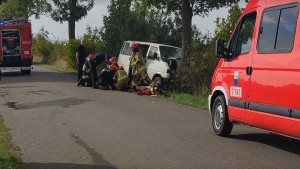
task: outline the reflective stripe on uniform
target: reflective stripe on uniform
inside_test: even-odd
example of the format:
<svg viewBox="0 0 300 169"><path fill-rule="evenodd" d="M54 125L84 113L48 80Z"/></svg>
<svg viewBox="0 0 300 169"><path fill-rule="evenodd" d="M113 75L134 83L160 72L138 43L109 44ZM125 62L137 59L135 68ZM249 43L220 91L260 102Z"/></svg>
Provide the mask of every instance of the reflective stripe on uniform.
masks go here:
<svg viewBox="0 0 300 169"><path fill-rule="evenodd" d="M117 71L118 75L118 81L128 78L127 74L124 70L124 72L119 70Z"/></svg>

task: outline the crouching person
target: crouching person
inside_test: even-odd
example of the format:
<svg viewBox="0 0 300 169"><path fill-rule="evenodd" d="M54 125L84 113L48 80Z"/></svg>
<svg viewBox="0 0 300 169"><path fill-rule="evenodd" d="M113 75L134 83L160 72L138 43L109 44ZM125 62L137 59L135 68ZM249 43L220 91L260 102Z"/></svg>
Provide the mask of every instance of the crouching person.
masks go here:
<svg viewBox="0 0 300 169"><path fill-rule="evenodd" d="M112 56L109 60L109 64L108 67L104 68L101 72L99 77L100 83L100 89L103 90L113 90L115 89L113 77L114 77L115 73L118 69L117 61L116 57Z"/></svg>
<svg viewBox="0 0 300 169"><path fill-rule="evenodd" d="M126 71L125 71L123 66L120 66L118 70L115 73L113 80L116 82L115 85L116 90L123 91L127 90L129 79Z"/></svg>
<svg viewBox="0 0 300 169"><path fill-rule="evenodd" d="M92 85L91 77L91 73L90 64L88 60L86 58L86 60L83 66L82 71L82 76L79 81L77 86L84 86L91 87Z"/></svg>
<svg viewBox="0 0 300 169"><path fill-rule="evenodd" d="M90 54L86 60L87 64L84 65L87 65L89 68L89 73L87 73L88 75L91 80L92 87L95 89L99 89L99 82L97 72L97 66L101 64L104 61L108 61L109 56L106 54ZM80 82L83 81L83 78L81 78ZM81 85L80 83L79 85Z"/></svg>

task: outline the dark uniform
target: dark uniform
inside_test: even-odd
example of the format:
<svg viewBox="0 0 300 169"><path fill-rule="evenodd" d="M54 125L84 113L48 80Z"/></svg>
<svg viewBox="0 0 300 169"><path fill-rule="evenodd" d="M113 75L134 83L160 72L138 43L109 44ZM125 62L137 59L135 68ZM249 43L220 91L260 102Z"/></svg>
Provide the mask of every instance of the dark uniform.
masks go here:
<svg viewBox="0 0 300 169"><path fill-rule="evenodd" d="M108 58L107 55L108 54L96 54L91 57L87 58L87 59L82 69L84 73L81 78L80 82L82 81L90 79L91 85L92 83L93 88L98 88L99 84L99 81L97 73L97 66L101 64L104 60Z"/></svg>
<svg viewBox="0 0 300 169"><path fill-rule="evenodd" d="M78 74L78 81L81 79L82 75L82 69L85 62L86 55L85 51L85 47L82 45L78 46L78 47L77 51L79 55L77 66Z"/></svg>
<svg viewBox="0 0 300 169"><path fill-rule="evenodd" d="M91 75L90 62L87 60L86 60L83 66L82 71L82 77L79 82L78 85L90 87L92 86Z"/></svg>
<svg viewBox="0 0 300 169"><path fill-rule="evenodd" d="M99 76L100 85L100 89L106 90L113 89L114 89L114 87L113 78L116 71L114 70L112 70L108 68L104 68L101 72Z"/></svg>

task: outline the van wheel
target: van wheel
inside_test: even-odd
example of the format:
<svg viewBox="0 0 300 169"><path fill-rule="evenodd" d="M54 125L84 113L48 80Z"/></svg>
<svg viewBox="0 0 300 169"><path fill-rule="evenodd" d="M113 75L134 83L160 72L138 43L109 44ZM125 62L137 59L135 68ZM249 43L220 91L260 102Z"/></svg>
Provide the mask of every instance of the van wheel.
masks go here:
<svg viewBox="0 0 300 169"><path fill-rule="evenodd" d="M163 81L161 77L155 77L153 81L154 83L158 83L162 85L163 83Z"/></svg>
<svg viewBox="0 0 300 169"><path fill-rule="evenodd" d="M217 97L214 102L212 112L212 123L215 134L219 136L229 136L232 130L233 126L233 125L229 120L228 116L228 112L225 100L225 96L221 95Z"/></svg>

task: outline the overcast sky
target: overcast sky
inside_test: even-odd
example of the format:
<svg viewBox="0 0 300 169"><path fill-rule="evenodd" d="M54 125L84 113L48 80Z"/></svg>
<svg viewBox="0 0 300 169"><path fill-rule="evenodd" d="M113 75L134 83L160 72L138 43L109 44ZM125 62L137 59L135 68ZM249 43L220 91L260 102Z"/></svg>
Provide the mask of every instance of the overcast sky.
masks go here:
<svg viewBox="0 0 300 169"><path fill-rule="evenodd" d="M103 27L103 16L108 14L107 11L107 7L111 0L95 0L95 4L93 9L89 11L87 16L76 23L76 38L81 37L86 31L87 24L93 27ZM68 39L68 26L67 22L62 23L62 24L58 22L54 22L49 16L40 16L42 17L38 20L31 18L30 19L32 23L32 30L34 34L36 33L43 27L50 32L50 38L53 39L65 40ZM213 33L215 28L215 24L214 22L217 17L221 17L225 18L228 14L228 9L223 7L222 9L216 10L211 12L208 17L203 18L198 16L193 16L193 23L199 28L202 33L211 32ZM240 6L245 8L245 3L241 1Z"/></svg>

